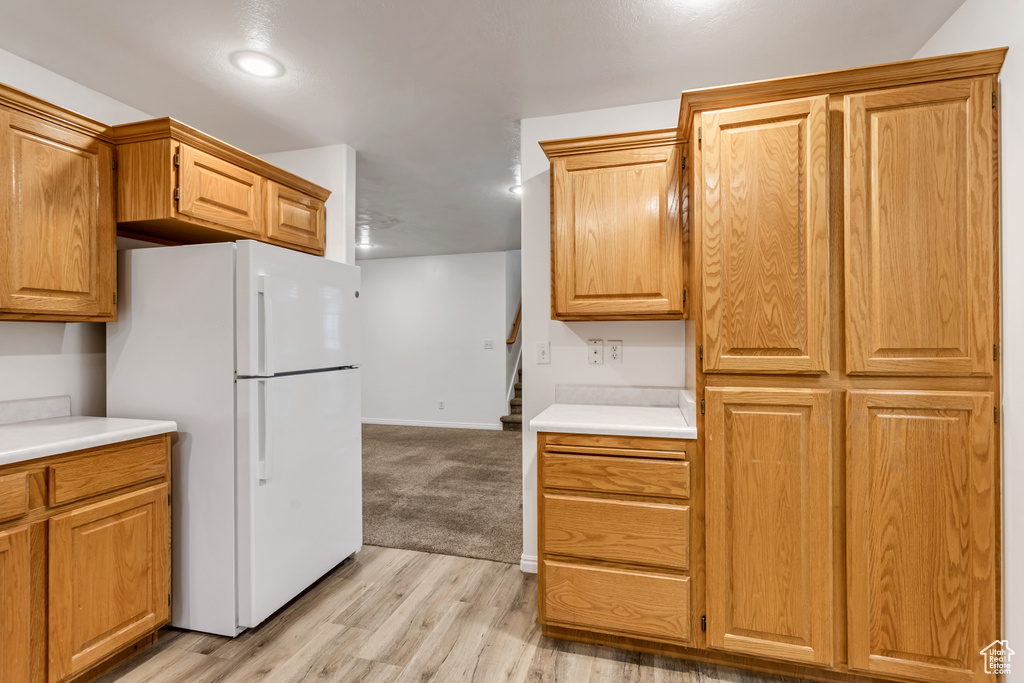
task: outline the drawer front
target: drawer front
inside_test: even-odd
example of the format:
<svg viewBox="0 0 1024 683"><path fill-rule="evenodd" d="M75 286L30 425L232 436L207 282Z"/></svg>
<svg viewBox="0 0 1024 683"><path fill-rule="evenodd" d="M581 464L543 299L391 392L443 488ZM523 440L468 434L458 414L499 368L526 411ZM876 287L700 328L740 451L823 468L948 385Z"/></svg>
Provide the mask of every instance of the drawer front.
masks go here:
<svg viewBox="0 0 1024 683"><path fill-rule="evenodd" d="M206 153L182 144L180 150L179 184L180 194L178 212L183 215L212 222L259 239L263 233L263 202L262 189L263 177Z"/></svg>
<svg viewBox="0 0 1024 683"><path fill-rule="evenodd" d="M162 436L149 439L112 445L96 449L91 455L84 454L69 461L53 464L48 467L49 495L49 506L55 506L163 477L167 474L168 437Z"/></svg>
<svg viewBox="0 0 1024 683"><path fill-rule="evenodd" d="M593 456L581 456L554 453L544 455L542 460L543 474L543 483L545 487L685 498L689 498L689 463L682 461L671 461Z"/></svg>
<svg viewBox="0 0 1024 683"><path fill-rule="evenodd" d="M543 552L634 564L643 564L684 570L688 569L689 551L688 532L689 510L687 506L574 497L548 494L543 494Z"/></svg>
<svg viewBox="0 0 1024 683"><path fill-rule="evenodd" d="M545 622L685 642L690 640L689 577L662 575L657 573L578 565L546 560L542 564L541 622Z"/></svg>
<svg viewBox="0 0 1024 683"><path fill-rule="evenodd" d="M544 433L540 435L540 450L551 452L603 455L619 457L633 457L676 460L686 460L686 448L692 443L685 440L649 437L625 437L619 436Z"/></svg>
<svg viewBox="0 0 1024 683"><path fill-rule="evenodd" d="M26 515L29 509L29 472L21 472L0 477L0 522L5 522Z"/></svg>

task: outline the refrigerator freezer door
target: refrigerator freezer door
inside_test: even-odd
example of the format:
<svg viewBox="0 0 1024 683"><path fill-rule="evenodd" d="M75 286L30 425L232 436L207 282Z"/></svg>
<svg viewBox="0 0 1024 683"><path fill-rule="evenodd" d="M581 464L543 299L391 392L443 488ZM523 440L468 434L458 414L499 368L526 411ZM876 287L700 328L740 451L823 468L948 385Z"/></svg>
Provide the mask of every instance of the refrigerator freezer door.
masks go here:
<svg viewBox="0 0 1024 683"><path fill-rule="evenodd" d="M361 336L358 291L360 284L359 268L272 245L246 240L237 243L237 372L240 377L268 376L283 373L359 365Z"/></svg>
<svg viewBox="0 0 1024 683"><path fill-rule="evenodd" d="M238 380L238 438L239 444L237 498L238 587L238 626L253 628L362 546L360 395L359 369L348 370Z"/></svg>

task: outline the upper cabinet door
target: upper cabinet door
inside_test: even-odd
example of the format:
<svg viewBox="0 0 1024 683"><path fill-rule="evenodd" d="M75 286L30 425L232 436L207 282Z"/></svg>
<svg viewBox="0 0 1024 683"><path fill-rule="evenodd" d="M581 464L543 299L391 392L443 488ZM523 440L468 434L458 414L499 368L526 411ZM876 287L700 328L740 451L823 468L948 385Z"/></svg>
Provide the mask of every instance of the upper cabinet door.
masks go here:
<svg viewBox="0 0 1024 683"><path fill-rule="evenodd" d="M268 197L267 214L267 240L272 243L295 248L322 255L324 251L325 239L325 202L280 184L275 181L266 180Z"/></svg>
<svg viewBox="0 0 1024 683"><path fill-rule="evenodd" d="M992 79L979 77L847 96L845 100L845 231L847 369L848 373L898 375L990 375L993 371L996 229L994 220Z"/></svg>
<svg viewBox="0 0 1024 683"><path fill-rule="evenodd" d="M902 677L951 683L997 679L985 674L984 649L998 638L998 489L992 394L959 392L850 392L848 396L847 447L848 498L847 502L849 667L881 677Z"/></svg>
<svg viewBox="0 0 1024 683"><path fill-rule="evenodd" d="M680 189L681 154L678 144L653 147L607 151L553 158L552 318L567 320L592 319L683 318L683 252L680 213Z"/></svg>
<svg viewBox="0 0 1024 683"><path fill-rule="evenodd" d="M827 96L703 113L702 185L704 194L700 258L703 283L703 322L704 368L705 372L822 373L829 371L827 308L828 280L828 135Z"/></svg>
<svg viewBox="0 0 1024 683"><path fill-rule="evenodd" d="M115 227L113 217L113 163L112 146L81 133L10 110L0 109L0 210L7 204L0 227L0 317L38 316L42 319L113 319L115 283Z"/></svg>
<svg viewBox="0 0 1024 683"><path fill-rule="evenodd" d="M250 235L256 239L262 239L263 212L262 176L230 163L207 153L182 144L180 150L179 186L180 194L178 212L189 217L205 220Z"/></svg>

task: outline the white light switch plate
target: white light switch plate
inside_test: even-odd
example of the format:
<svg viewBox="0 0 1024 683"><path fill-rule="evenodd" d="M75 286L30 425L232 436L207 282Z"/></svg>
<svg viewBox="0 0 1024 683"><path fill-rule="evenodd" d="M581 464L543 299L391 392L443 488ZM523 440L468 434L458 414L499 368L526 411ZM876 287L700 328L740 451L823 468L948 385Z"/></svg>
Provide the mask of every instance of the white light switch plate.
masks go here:
<svg viewBox="0 0 1024 683"><path fill-rule="evenodd" d="M588 363L592 365L599 365L604 363L604 344L603 340L597 339L588 340Z"/></svg>
<svg viewBox="0 0 1024 683"><path fill-rule="evenodd" d="M494 344L493 340L485 340L484 343L484 348L487 349L492 349L494 348Z"/></svg>

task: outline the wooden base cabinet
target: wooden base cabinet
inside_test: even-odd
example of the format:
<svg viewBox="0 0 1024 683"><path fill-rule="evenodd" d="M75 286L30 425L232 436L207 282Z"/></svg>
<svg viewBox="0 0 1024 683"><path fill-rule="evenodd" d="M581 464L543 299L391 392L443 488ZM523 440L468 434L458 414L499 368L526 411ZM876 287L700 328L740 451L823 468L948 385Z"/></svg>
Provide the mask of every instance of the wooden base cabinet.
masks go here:
<svg viewBox="0 0 1024 683"><path fill-rule="evenodd" d="M157 630L170 621L170 435L161 435L0 467L0 679L5 683L81 683L90 680L143 645L154 641Z"/></svg>

